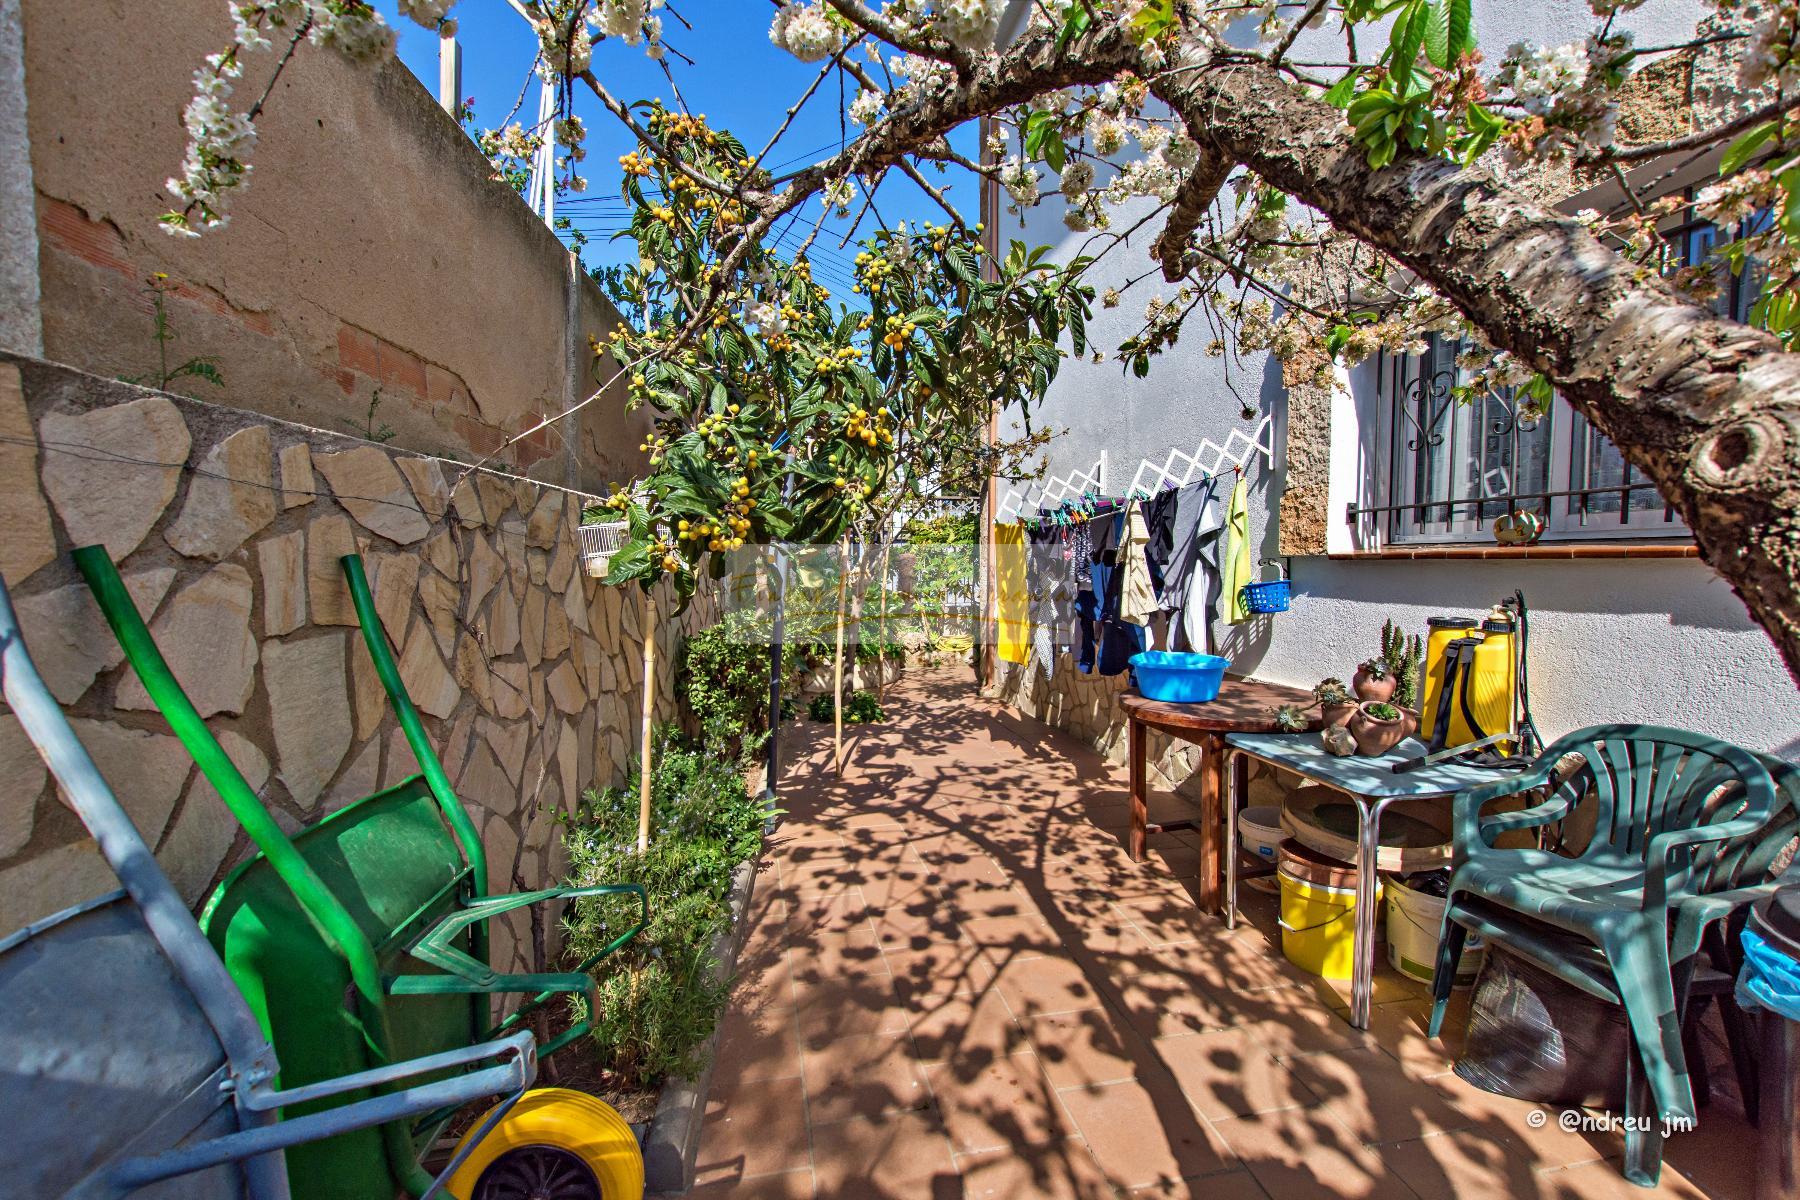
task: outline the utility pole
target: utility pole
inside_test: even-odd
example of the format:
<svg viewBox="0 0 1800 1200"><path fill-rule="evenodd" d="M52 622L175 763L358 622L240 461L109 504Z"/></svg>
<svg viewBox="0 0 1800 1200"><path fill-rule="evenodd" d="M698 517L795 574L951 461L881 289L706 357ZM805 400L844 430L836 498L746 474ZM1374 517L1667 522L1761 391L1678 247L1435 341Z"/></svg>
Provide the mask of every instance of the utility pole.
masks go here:
<svg viewBox="0 0 1800 1200"><path fill-rule="evenodd" d="M462 97L462 52L454 33L440 32L439 59L439 102L446 112L455 117L459 110Z"/></svg>

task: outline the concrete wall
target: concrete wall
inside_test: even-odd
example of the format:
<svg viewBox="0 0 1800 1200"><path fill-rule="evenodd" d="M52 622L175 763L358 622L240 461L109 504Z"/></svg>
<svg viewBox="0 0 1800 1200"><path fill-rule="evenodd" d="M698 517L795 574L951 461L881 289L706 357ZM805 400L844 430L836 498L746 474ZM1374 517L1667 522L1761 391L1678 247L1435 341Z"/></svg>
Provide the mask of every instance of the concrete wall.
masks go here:
<svg viewBox="0 0 1800 1200"><path fill-rule="evenodd" d="M543 887L558 878L560 845L549 810L592 787L622 782L641 706L642 591L604 587L582 571L576 531L586 496L485 471L463 478L457 464L97 378L37 360L0 355L0 522L0 563L36 663L93 757L190 903L250 849L247 840L143 692L67 554L74 546L105 543L170 665L217 737L277 818L292 829L417 770L363 647L337 557L360 550L410 695L488 850L491 890ZM116 886L81 825L61 802L13 717L0 715L0 933ZM660 598L658 717L674 715L672 659L681 637L712 622L714 605L704 593L678 620Z"/></svg>
<svg viewBox="0 0 1800 1200"><path fill-rule="evenodd" d="M1348 678L1356 663L1376 652L1381 624L1389 617L1422 634L1429 614L1479 612L1521 587L1532 606L1532 686L1539 726L1550 736L1599 720L1647 720L1681 725L1800 758L1800 697L1768 640L1719 578L1698 560L1488 561L1341 560L1320 556L1293 558L1294 600L1290 613L1221 629L1221 649L1241 672L1306 687L1331 674ZM1277 555L1276 514L1287 483L1288 401L1277 364L1261 354L1243 360L1209 357L1204 350L1212 335L1198 315L1140 381L1112 362L1068 361L1036 420L1069 431L1052 443L1047 458L1051 475L1087 470L1104 449L1107 492L1123 493L1142 458L1163 459L1172 446L1191 453L1204 437L1219 443L1267 413L1276 421L1276 463L1250 472L1252 543L1256 558ZM1047 681L1035 668L1001 668L997 691L1032 715L1082 736L1116 759L1124 754L1123 724L1114 699L1124 680L1082 676L1065 654ZM1476 3L1476 28L1490 63L1515 39L1558 44L1584 37L1593 20L1585 4L1510 4ZM1078 253L1088 234L1070 234L1062 224L1063 206L1054 195L1024 217L1000 216L1000 238L1051 245L1064 261ZM1174 292L1154 272L1114 309L1098 311L1089 328L1095 346L1108 350L1140 328L1147 299ZM1692 35L1698 4L1651 5L1619 17L1643 45L1666 44ZM1147 251L1161 222L1151 222L1088 273L1101 291L1149 271ZM1355 449L1359 408L1368 396L1347 391L1329 403L1330 450ZM1306 31L1292 54L1297 61L1341 59L1342 43L1324 31ZM1154 747L1168 785L1181 782L1186 764L1179 750ZM1332 454L1333 492L1327 516L1336 542L1343 513L1337 454ZM1140 210L1116 217L1114 229L1128 229Z"/></svg>
<svg viewBox="0 0 1800 1200"><path fill-rule="evenodd" d="M194 241L161 233L156 218L171 205L162 184L179 166L186 142L180 116L202 57L229 44L228 6L215 0L23 0L25 77L41 262L43 354L107 377L143 375L157 366L145 277L158 270L170 275L174 362L202 354L217 358L225 388L187 381L180 389L203 398L337 431L363 429L373 391L382 388L374 427L391 426L396 447L472 460L594 390L589 342L616 323L616 312L512 190L492 180L484 158L399 60L364 66L303 46L277 84L263 116L248 189L234 201L230 226ZM505 453L501 462L536 478L596 491L641 469L646 413L626 415L617 389L574 419L534 435ZM260 95L273 68L270 54L253 57L238 88L240 98Z"/></svg>

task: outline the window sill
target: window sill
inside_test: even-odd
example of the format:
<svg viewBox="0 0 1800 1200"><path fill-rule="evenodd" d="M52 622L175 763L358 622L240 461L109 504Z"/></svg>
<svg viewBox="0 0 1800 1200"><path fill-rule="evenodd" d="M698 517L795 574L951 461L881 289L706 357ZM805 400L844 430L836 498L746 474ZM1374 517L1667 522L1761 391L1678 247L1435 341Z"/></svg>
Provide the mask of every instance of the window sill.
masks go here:
<svg viewBox="0 0 1800 1200"><path fill-rule="evenodd" d="M1375 551L1359 551L1326 555L1331 560L1412 560L1537 559L1542 560L1653 559L1698 558L1698 549L1692 542L1601 543L1553 542L1526 546L1434 545L1397 546Z"/></svg>

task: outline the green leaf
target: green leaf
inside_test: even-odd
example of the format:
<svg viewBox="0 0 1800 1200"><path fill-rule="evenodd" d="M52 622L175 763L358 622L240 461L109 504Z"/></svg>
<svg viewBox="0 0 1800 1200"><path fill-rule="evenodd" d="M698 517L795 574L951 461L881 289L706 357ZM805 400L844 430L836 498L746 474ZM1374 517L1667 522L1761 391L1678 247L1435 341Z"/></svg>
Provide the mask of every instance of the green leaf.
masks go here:
<svg viewBox="0 0 1800 1200"><path fill-rule="evenodd" d="M1779 133L1781 126L1780 119L1774 119L1754 127L1734 141L1722 157L1719 168L1719 176L1724 177L1734 173L1743 167L1763 144Z"/></svg>
<svg viewBox="0 0 1800 1200"><path fill-rule="evenodd" d="M1131 22L1134 39L1140 44L1159 38L1170 28L1174 21L1174 0L1148 0Z"/></svg>
<svg viewBox="0 0 1800 1200"><path fill-rule="evenodd" d="M1075 38L1086 32L1090 25L1091 20L1089 12L1084 6L1075 5L1058 36L1057 47L1060 53Z"/></svg>
<svg viewBox="0 0 1800 1200"><path fill-rule="evenodd" d="M1472 14L1472 0L1447 0L1448 16L1448 48L1450 64L1454 64L1462 56L1475 48Z"/></svg>
<svg viewBox="0 0 1800 1200"><path fill-rule="evenodd" d="M1428 20L1424 11L1424 0L1413 0L1395 21L1388 51L1389 66L1393 89L1397 95L1404 95L1418 57Z"/></svg>
<svg viewBox="0 0 1800 1200"><path fill-rule="evenodd" d="M1423 47L1428 60L1435 66L1441 69L1449 66L1450 56L1449 13L1445 0L1431 0L1425 12L1423 35Z"/></svg>
<svg viewBox="0 0 1800 1200"><path fill-rule="evenodd" d="M1341 79L1323 94L1322 100L1327 104L1340 109L1348 107L1354 95L1358 75L1358 71L1353 68L1345 73Z"/></svg>

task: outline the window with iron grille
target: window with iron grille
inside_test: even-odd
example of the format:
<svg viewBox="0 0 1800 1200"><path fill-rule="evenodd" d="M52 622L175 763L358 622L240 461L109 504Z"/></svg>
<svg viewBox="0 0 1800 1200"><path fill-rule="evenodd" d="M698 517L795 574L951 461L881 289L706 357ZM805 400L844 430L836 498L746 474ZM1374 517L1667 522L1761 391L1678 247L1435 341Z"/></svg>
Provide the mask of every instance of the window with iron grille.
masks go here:
<svg viewBox="0 0 1800 1200"><path fill-rule="evenodd" d="M1493 542L1493 521L1518 509L1535 513L1544 521L1543 541L1689 537L1686 526L1646 478L1588 420L1558 395L1538 415L1508 388L1465 399L1458 397L1470 374L1456 363L1461 344L1433 336L1422 355L1385 356L1378 362L1374 470L1369 483L1371 502L1351 507L1351 523L1363 539L1388 544ZM1664 231L1681 265L1711 262L1719 231L1703 221ZM1720 263L1721 287L1715 308L1744 320L1761 284L1754 269L1734 277Z"/></svg>

